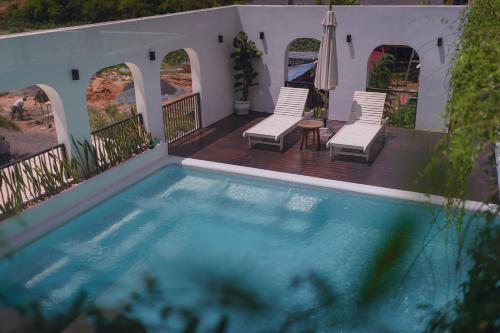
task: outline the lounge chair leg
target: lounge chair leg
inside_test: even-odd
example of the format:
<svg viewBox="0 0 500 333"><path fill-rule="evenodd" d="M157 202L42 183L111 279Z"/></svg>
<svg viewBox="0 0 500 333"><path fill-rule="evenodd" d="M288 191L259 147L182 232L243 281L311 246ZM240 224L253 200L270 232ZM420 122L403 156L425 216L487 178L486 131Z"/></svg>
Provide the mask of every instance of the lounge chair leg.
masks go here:
<svg viewBox="0 0 500 333"><path fill-rule="evenodd" d="M249 148L253 148L252 147L251 137L249 135L248 138Z"/></svg>
<svg viewBox="0 0 500 333"><path fill-rule="evenodd" d="M280 141L280 151L283 152L284 144L284 138L281 138Z"/></svg>
<svg viewBox="0 0 500 333"><path fill-rule="evenodd" d="M330 160L333 161L334 159L334 152L333 147L330 147Z"/></svg>

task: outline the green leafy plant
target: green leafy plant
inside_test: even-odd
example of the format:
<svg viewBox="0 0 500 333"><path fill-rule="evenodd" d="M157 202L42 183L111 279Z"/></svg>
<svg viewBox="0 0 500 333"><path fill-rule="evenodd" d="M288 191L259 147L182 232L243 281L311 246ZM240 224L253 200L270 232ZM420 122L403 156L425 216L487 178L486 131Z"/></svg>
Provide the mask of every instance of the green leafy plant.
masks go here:
<svg viewBox="0 0 500 333"><path fill-rule="evenodd" d="M120 122L106 129L94 134L93 142L96 156L97 166L101 171L118 164L150 148L153 141L151 134L145 129L139 117L132 112L130 118Z"/></svg>
<svg viewBox="0 0 500 333"><path fill-rule="evenodd" d="M31 204L45 199L54 195L71 186L77 179L77 173L74 165L68 164L64 158L60 158L51 151L33 158L21 161L0 169L0 188L4 189L0 193L0 218L8 217L21 211Z"/></svg>
<svg viewBox="0 0 500 333"><path fill-rule="evenodd" d="M254 70L252 62L262 56L262 52L258 50L254 42L250 40L245 32L239 32L237 36L234 38L233 43L234 50L230 57L234 60L234 71L236 72L234 76L235 81L234 86L236 93L241 93L241 101L248 101L249 89L253 86L259 85L256 80L258 73Z"/></svg>
<svg viewBox="0 0 500 333"><path fill-rule="evenodd" d="M492 145L500 141L500 114L497 103L500 99L500 65L498 61L500 54L500 36L498 28L498 11L500 0L477 0L472 2L464 13L461 23L462 33L451 71L450 94L446 109L445 118L449 124L449 134L443 139L438 148L440 155L435 157L425 170L424 175L431 180L439 176L438 167L444 164L447 168L445 174L440 176L440 186L444 187L446 198L445 211L448 227L454 227L461 236L460 240L466 239L466 235L472 231L469 219L465 219L466 185L469 176L477 166L479 155L486 149L491 149ZM480 230L470 251L473 262L466 279L461 286L459 295L450 303L437 310L433 309L425 332L484 333L500 331L499 283L500 241L500 233L498 221L499 208L491 207L487 212L476 212L476 217L482 217L487 221L481 224ZM463 246L463 240L458 246Z"/></svg>
<svg viewBox="0 0 500 333"><path fill-rule="evenodd" d="M490 149L496 142L500 142L500 112L499 108L500 94L500 47L500 41L498 9L500 5L500 0L475 0L465 12L461 22L462 33L451 71L450 93L446 108L445 118L449 125L449 133L441 142L438 148L441 153L439 157L435 157L425 170L424 175L431 179L435 179L435 174L440 165L446 165L447 170L443 183L439 185L444 189L447 200L446 209L448 220L456 222L456 227L460 229L465 209L466 185L468 177L478 165L479 155L486 149Z"/></svg>
<svg viewBox="0 0 500 333"><path fill-rule="evenodd" d="M74 153L72 159L68 161L64 157L60 157L51 151L33 158L18 162L0 169L0 219L16 214L35 202L39 202L59 193L63 190L82 180L87 179L136 155L155 146L152 136L143 126L137 115L132 114L131 118L123 121L117 126L113 126L99 133L96 142L97 146L85 140L83 142L72 138Z"/></svg>
<svg viewBox="0 0 500 333"><path fill-rule="evenodd" d="M500 263L500 225L492 221L491 224L481 230L470 252L473 261L473 265L468 272L468 276L465 282L460 287L463 296L457 298L441 309L432 312L426 328L427 333L449 332L464 333L487 333L500 331Z"/></svg>

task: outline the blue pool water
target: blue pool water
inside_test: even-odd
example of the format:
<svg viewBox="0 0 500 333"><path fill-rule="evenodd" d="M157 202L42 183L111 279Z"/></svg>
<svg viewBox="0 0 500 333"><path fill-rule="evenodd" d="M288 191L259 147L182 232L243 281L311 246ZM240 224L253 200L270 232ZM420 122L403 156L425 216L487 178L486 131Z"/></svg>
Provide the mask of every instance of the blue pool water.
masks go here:
<svg viewBox="0 0 500 333"><path fill-rule="evenodd" d="M453 297L461 275L454 274L455 242L453 231L440 231L431 224L436 210L414 203L247 178L169 166L97 206L0 262L1 287L11 301L22 305L34 300L39 301L44 312L50 316L64 310L82 289L90 302L106 307L117 307L130 297L131 292L144 290L144 276L154 276L161 291L161 301L177 306L197 307L207 328L216 322L222 310L213 301L221 299L221 293L230 289L228 285L236 285L252 292L258 300L266 305L266 312L238 311L230 308L223 311L230 314L230 332L274 332L289 315L308 309L307 320L321 322L317 331L332 332L421 331L423 313L417 306L424 304L439 305ZM415 231L410 235L411 251L399 262L400 271L405 273L390 284L391 290L364 312L354 314L361 285L368 267L381 242L393 233L395 223L401 216L419 221ZM313 273L324 278L334 291L335 302L331 311L317 308L314 289L304 283L294 283ZM135 311L147 324L158 324L157 308L142 306ZM170 324L179 325L183 318L174 318ZM425 250L417 256L424 242Z"/></svg>

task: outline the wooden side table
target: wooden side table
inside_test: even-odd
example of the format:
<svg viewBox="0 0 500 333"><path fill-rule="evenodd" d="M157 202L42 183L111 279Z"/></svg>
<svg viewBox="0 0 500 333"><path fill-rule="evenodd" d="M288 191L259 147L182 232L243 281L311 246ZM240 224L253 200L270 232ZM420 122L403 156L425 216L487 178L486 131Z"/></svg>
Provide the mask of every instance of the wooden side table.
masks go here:
<svg viewBox="0 0 500 333"><path fill-rule="evenodd" d="M317 144L317 149L320 150L320 140L319 129L323 126L323 122L318 120L301 120L298 124L298 126L301 130L301 134L300 149L302 150L305 140L305 144L307 148L308 142L308 137L310 132L314 133L313 134L313 145L315 140L316 140Z"/></svg>

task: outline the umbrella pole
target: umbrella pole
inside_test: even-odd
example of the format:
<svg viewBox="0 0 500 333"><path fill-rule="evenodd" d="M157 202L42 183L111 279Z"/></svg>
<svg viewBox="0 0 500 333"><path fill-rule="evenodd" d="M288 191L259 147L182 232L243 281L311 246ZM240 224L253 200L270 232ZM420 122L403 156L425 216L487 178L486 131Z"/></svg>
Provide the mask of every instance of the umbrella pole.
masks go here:
<svg viewBox="0 0 500 333"><path fill-rule="evenodd" d="M323 123L323 127L325 128L327 127L328 111L328 106L329 96L327 96L327 92L326 90L322 90L322 92L324 95L324 110Z"/></svg>

